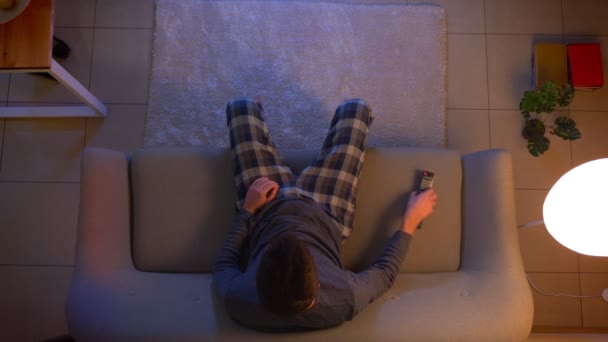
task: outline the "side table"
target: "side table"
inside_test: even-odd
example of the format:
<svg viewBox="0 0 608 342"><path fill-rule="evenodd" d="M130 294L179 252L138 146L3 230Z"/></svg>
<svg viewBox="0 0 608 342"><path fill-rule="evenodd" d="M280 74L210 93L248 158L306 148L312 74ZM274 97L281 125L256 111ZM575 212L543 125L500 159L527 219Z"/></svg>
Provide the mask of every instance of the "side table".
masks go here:
<svg viewBox="0 0 608 342"><path fill-rule="evenodd" d="M36 73L47 72L84 102L88 106L60 106L0 107L0 118L37 117L106 117L107 109L93 94L52 58L52 50L54 11L54 5L53 0L32 0L25 10L13 20L0 25L0 72L17 72Z"/></svg>

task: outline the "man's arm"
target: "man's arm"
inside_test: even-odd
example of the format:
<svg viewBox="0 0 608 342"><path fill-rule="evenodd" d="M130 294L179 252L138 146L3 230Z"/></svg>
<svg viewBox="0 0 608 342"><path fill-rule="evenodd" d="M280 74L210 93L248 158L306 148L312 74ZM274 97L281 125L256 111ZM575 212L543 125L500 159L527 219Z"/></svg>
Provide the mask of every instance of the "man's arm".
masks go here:
<svg viewBox="0 0 608 342"><path fill-rule="evenodd" d="M355 315L362 311L365 307L386 292L393 284L399 272L400 266L404 259L408 249L412 236L401 231L397 231L388 242L381 256L374 263L371 267L361 272L352 275L351 283L353 284Z"/></svg>
<svg viewBox="0 0 608 342"><path fill-rule="evenodd" d="M244 209L241 209L235 218L222 248L215 262L213 272L213 283L220 298L224 299L232 280L242 274L239 264L239 259L243 245L247 237L248 223L251 213Z"/></svg>
<svg viewBox="0 0 608 342"><path fill-rule="evenodd" d="M241 254L243 245L247 237L249 220L256 211L267 203L271 201L276 197L279 186L276 182L272 181L265 177L262 177L255 180L248 189L246 195L242 208L238 213L234 221L231 229L218 256L214 265L213 276L213 282L217 292L221 299L224 299L231 283L235 278L242 274L239 264L239 258Z"/></svg>
<svg viewBox="0 0 608 342"><path fill-rule="evenodd" d="M361 272L352 275L352 280L355 304L355 315L361 311L370 303L390 289L399 273L400 266L405 258L411 240L420 222L431 214L437 199L437 194L431 189L419 194L411 193L404 215L402 226L392 237L387 244L381 256L376 260L372 266Z"/></svg>

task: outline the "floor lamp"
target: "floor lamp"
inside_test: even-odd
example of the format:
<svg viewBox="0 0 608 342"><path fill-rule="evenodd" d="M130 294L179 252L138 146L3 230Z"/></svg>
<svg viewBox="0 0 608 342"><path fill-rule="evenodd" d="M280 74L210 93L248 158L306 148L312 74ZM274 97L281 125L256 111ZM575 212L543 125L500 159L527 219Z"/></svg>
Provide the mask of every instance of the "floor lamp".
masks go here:
<svg viewBox="0 0 608 342"><path fill-rule="evenodd" d="M578 253L593 256L608 257L608 158L588 162L574 168L562 176L550 190L544 202L543 209L543 220L529 223L519 228L544 223L549 233L562 245ZM602 295L603 299L608 302L608 288L604 288Z"/></svg>

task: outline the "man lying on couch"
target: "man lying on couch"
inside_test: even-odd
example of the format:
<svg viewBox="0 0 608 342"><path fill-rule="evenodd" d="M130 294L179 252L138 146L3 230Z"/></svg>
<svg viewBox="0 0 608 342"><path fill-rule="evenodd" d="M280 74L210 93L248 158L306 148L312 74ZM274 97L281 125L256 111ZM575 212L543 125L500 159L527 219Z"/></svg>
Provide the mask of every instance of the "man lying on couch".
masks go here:
<svg viewBox="0 0 608 342"><path fill-rule="evenodd" d="M410 194L401 229L396 232L388 242L382 255L366 270L356 273L344 269L340 258L342 242L352 233L358 178L363 164L368 132L373 119L370 107L361 99L348 100L338 106L319 156L296 177L280 158L263 119L263 108L260 102L249 98L238 98L228 104L226 110L237 189L237 203L238 213L214 266L214 288L234 320L248 327L264 331L288 331L331 327L351 319L392 286L408 248L411 239L421 221L433 212L438 197L432 189L418 194Z"/></svg>

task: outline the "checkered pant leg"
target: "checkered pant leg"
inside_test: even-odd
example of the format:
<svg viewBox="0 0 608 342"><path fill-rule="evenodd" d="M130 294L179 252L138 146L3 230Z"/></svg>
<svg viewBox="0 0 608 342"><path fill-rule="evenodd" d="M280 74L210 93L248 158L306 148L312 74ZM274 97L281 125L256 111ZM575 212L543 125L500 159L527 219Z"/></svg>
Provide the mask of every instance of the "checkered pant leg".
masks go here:
<svg viewBox="0 0 608 342"><path fill-rule="evenodd" d="M343 238L349 237L352 231L355 211L356 197L359 176L364 160L364 156L369 128L373 120L373 115L371 109L367 103L360 99L350 99L339 105L332 120L331 126L323 145L322 151L317 158L311 165L304 169L296 181L296 186L304 191L323 205L326 209L338 222L341 226Z"/></svg>
<svg viewBox="0 0 608 342"><path fill-rule="evenodd" d="M287 187L293 182L295 177L289 167L284 164L272 140L268 129L263 120L263 110L261 105L255 100L248 98L236 98L228 103L226 109L227 121L230 133L230 143L234 169L234 173L237 190L237 208L241 208L249 187L257 178L266 177L277 182L282 187Z"/></svg>

